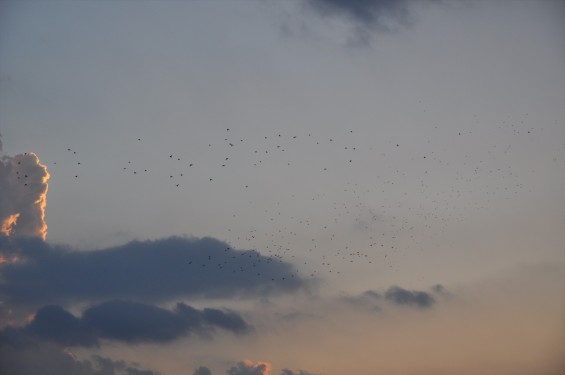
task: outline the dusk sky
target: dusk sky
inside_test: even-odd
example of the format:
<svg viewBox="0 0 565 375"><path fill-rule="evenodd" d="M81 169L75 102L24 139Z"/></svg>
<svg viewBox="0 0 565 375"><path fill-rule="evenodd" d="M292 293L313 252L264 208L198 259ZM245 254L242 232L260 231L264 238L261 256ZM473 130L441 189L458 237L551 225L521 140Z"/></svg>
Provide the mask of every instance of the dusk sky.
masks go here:
<svg viewBox="0 0 565 375"><path fill-rule="evenodd" d="M565 1L352 0L36 1L0 1L0 374L13 375L555 375L565 373Z"/></svg>

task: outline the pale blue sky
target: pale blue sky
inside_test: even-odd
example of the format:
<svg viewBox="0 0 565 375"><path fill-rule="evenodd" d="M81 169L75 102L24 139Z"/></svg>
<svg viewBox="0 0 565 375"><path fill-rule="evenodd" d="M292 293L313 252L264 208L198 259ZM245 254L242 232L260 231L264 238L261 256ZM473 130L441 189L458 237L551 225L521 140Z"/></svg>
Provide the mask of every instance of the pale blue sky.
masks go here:
<svg viewBox="0 0 565 375"><path fill-rule="evenodd" d="M454 269L487 261L496 269L510 263L558 257L554 247L531 254L528 246L520 246L503 231L515 232L509 218L520 218L520 225L547 228L563 219L563 134L564 65L562 7L550 2L503 2L415 6L413 24L389 33L374 32L369 45L349 45L355 34L342 19L321 17L303 3L245 2L123 2L3 2L1 122L5 155L34 150L52 171L47 214L50 240L92 249L131 240L177 235L214 236L240 246L260 249L272 241L282 241L294 256L304 256L312 237L321 242L316 258L332 247L350 245L368 251L369 235L383 234L387 245L396 246L392 279L417 272L429 283L432 275L452 276L437 259L455 253ZM454 232L481 242L495 223L502 239L501 249L469 257L469 248L448 237ZM357 232L353 221L369 213L378 217L370 232ZM137 168L151 169L140 177L127 173ZM257 229L254 241L237 241ZM443 271L430 264L430 276L423 262L440 263ZM558 243L562 238L556 232L546 240ZM538 210L549 219L537 218L528 223ZM327 243L333 233L340 245ZM170 155L183 159L173 164ZM535 232L526 237L547 237ZM307 228L299 220L312 220Z"/></svg>

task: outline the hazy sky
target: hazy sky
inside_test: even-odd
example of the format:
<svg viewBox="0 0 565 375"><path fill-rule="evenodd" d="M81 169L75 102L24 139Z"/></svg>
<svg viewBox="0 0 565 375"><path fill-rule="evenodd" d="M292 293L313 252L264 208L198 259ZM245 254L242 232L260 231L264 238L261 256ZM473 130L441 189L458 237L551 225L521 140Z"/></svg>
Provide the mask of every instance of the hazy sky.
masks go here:
<svg viewBox="0 0 565 375"><path fill-rule="evenodd" d="M45 374L45 367L57 374L228 375L559 374L565 370L565 52L565 5L563 1L254 0L242 1L47 1L0 1L0 248L1 303L0 370L10 374Z"/></svg>

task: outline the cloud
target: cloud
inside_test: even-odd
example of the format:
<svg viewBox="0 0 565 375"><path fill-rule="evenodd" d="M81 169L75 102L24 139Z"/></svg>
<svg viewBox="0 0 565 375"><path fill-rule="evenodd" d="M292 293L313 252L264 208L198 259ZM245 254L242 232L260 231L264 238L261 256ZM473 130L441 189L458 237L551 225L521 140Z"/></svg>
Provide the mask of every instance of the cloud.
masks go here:
<svg viewBox="0 0 565 375"><path fill-rule="evenodd" d="M272 367L270 363L261 361L255 363L249 360L245 360L240 362L235 366L226 371L228 375L270 375Z"/></svg>
<svg viewBox="0 0 565 375"><path fill-rule="evenodd" d="M367 304L368 305L373 304L382 300L383 296L382 294L376 291L372 290L368 290L366 291L361 293L361 294L353 296L348 296L344 297L346 301L353 303L363 304Z"/></svg>
<svg viewBox="0 0 565 375"><path fill-rule="evenodd" d="M302 370L298 370L298 372L295 372L288 369L283 369L281 373L281 375L312 375L312 374L306 371Z"/></svg>
<svg viewBox="0 0 565 375"><path fill-rule="evenodd" d="M195 332L200 335L210 335L217 327L238 334L242 334L250 332L252 328L236 313L232 311L207 308L202 310L196 309L183 303L178 303L172 311L152 305L136 302L114 300L90 307L78 318L59 306L51 305L45 306L38 310L31 322L22 328L9 327L1 332L0 341L14 342L14 337L26 338L22 335L17 335L18 332L36 339L53 342L63 346L82 346L86 347L99 346L99 339L106 339L124 342L129 344L142 342L165 343Z"/></svg>
<svg viewBox="0 0 565 375"><path fill-rule="evenodd" d="M255 250L232 250L226 243L210 238L201 239L172 237L154 241L132 242L117 247L93 251L74 251L64 247L51 245L37 238L18 237L14 238L0 235L0 251L6 259L20 259L15 262L6 262L0 265L3 281L0 285L0 299L10 306L25 306L35 308L45 304L64 304L84 301L91 302L115 299L140 300L150 302L167 301L186 296L206 298L234 296L253 296L292 291L305 286L306 282L294 273L292 265L277 259L263 256ZM214 312L208 312L211 319L218 319L218 324L230 324L229 317L214 316Z"/></svg>
<svg viewBox="0 0 565 375"><path fill-rule="evenodd" d="M357 295L346 295L339 298L344 302L348 304L348 305L359 306L372 311L379 312L381 311L380 303L383 301L383 297L378 291L369 290Z"/></svg>
<svg viewBox="0 0 565 375"><path fill-rule="evenodd" d="M416 3L412 0L309 0L308 3L322 15L333 15L344 16L350 19L357 24L362 26L381 31L389 31L395 26L401 25L405 26L411 23L412 17L412 11L411 7ZM430 2L435 0L423 0L418 3L423 1Z"/></svg>
<svg viewBox="0 0 565 375"><path fill-rule="evenodd" d="M67 375L160 375L158 371L140 369L136 365L119 360L115 360L98 356L93 356L88 360L79 360L69 351L53 344L37 342L24 347L17 347L10 345L6 345L0 342L0 373L14 375L44 375L48 374Z"/></svg>
<svg viewBox="0 0 565 375"><path fill-rule="evenodd" d="M450 290L447 289L444 285L440 284L436 284L429 289L438 296L442 298L448 299L454 297Z"/></svg>
<svg viewBox="0 0 565 375"><path fill-rule="evenodd" d="M211 370L207 367L202 366L202 367L197 368L194 372L193 375L212 375L212 374Z"/></svg>
<svg viewBox="0 0 565 375"><path fill-rule="evenodd" d="M5 156L0 159L0 204L0 230L4 235L17 236L37 236L46 239L47 227L45 219L46 196L48 188L48 181L50 176L45 165L42 164L36 154L32 153L17 154L13 157Z"/></svg>
<svg viewBox="0 0 565 375"><path fill-rule="evenodd" d="M421 308L428 308L437 302L431 294L423 291L410 291L397 286L390 286L384 294L374 290L368 290L357 295L350 295L342 296L341 300L353 306L359 306L370 311L378 312L382 311L383 306L383 302L388 301L396 305L411 306ZM430 289L441 297L447 295L446 289L439 284Z"/></svg>
<svg viewBox="0 0 565 375"><path fill-rule="evenodd" d="M425 292L419 291L411 291L403 289L397 286L392 286L386 291L385 295L385 299L394 303L398 305L405 305L414 306L422 308L427 308L432 306L436 302L434 298L429 294Z"/></svg>
<svg viewBox="0 0 565 375"><path fill-rule="evenodd" d="M374 28L385 27L390 19L402 23L407 22L409 12L408 8L411 1L403 0L308 0L309 4L315 9L323 15L342 15L347 17L358 23Z"/></svg>
<svg viewBox="0 0 565 375"><path fill-rule="evenodd" d="M256 363L250 360L244 360L244 361L237 363L237 365L232 367L226 371L228 375L271 375L272 366L269 362L259 361ZM281 371L280 375L314 375L304 370L299 370L296 372L286 368ZM200 367L196 369L193 375L213 375L210 369L206 367Z"/></svg>
<svg viewBox="0 0 565 375"><path fill-rule="evenodd" d="M376 32L381 33L387 33L397 31L402 28L411 26L415 21L416 6L421 6L425 4L438 3L442 0L328 0L307 0L306 4L318 14L325 17L336 17L346 19L353 27L353 37L348 42L359 45L365 45L370 44L372 38Z"/></svg>
<svg viewBox="0 0 565 375"><path fill-rule="evenodd" d="M115 361L109 358L105 358L98 356L93 356L92 359L97 369L101 374L116 375L120 374L129 375L158 375L161 373L151 370L142 370L135 367L131 367L123 361ZM88 361L83 361L83 363L88 363Z"/></svg>
<svg viewBox="0 0 565 375"><path fill-rule="evenodd" d="M236 333L246 332L249 328L243 319L239 315L234 312L230 311L223 311L216 309L208 308L203 309L203 318L207 323L212 324L221 328L233 331Z"/></svg>
<svg viewBox="0 0 565 375"><path fill-rule="evenodd" d="M48 305L38 310L34 318L22 331L30 334L33 336L55 342L61 345L70 346L92 346L98 344L96 338L90 331L89 327L85 327L81 320L65 310L58 306Z"/></svg>

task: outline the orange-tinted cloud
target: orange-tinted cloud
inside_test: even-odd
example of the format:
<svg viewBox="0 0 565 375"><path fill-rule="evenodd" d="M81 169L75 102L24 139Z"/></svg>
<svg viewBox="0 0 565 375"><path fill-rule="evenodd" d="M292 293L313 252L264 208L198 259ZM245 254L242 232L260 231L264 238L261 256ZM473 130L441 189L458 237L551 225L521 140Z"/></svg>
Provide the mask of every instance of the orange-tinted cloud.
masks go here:
<svg viewBox="0 0 565 375"><path fill-rule="evenodd" d="M35 153L18 154L13 157L5 156L0 160L0 196L0 218L1 232L6 235L17 236L38 236L45 240L47 233L47 225L45 219L46 198L48 189L48 182L50 175Z"/></svg>
<svg viewBox="0 0 565 375"><path fill-rule="evenodd" d="M18 213L10 215L2 222L0 232L8 236L12 235L14 231L14 226L15 226L20 215L21 214Z"/></svg>
<svg viewBox="0 0 565 375"><path fill-rule="evenodd" d="M16 256L7 256L3 254L0 254L0 265L8 263L6 264L10 264L15 263L20 259Z"/></svg>

